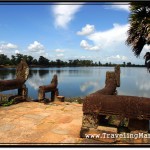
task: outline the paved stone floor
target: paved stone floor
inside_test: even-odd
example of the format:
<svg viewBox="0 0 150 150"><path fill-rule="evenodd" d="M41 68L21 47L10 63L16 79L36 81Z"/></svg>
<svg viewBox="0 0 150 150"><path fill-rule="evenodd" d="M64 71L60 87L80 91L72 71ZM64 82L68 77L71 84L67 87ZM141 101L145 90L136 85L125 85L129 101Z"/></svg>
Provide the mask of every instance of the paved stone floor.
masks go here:
<svg viewBox="0 0 150 150"><path fill-rule="evenodd" d="M65 102L56 102L46 105L42 103L34 102L24 102L20 103L6 107L0 107L0 145L5 144L9 145L10 144L29 144L38 145L38 144L42 145L46 144L50 145L55 144L55 145L59 144L74 144L72 145L81 144L105 144L107 147L107 144L113 144L118 143L123 144L144 143L150 143L150 139L141 139L133 140L119 139L115 140L105 139L99 139L99 141L92 139L80 138L80 131L82 123L82 118L83 114L82 109L82 104L73 103Z"/></svg>
<svg viewBox="0 0 150 150"><path fill-rule="evenodd" d="M0 107L0 143L55 143L80 143L80 132L82 121L82 104L63 102L49 103L51 104L46 105L42 103L32 102L25 102L14 105L12 105L8 107Z"/></svg>

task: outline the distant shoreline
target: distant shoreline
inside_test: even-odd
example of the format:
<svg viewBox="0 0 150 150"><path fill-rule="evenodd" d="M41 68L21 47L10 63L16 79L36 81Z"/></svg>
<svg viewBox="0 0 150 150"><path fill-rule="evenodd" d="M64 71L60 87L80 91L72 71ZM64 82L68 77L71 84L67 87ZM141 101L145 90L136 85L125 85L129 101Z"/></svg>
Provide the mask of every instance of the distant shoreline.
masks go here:
<svg viewBox="0 0 150 150"><path fill-rule="evenodd" d="M46 66L36 65L32 65L28 67L33 68L48 68L52 66ZM16 68L18 66L16 65L8 65L10 66L6 65L8 66L2 65L0 65L0 68Z"/></svg>
<svg viewBox="0 0 150 150"><path fill-rule="evenodd" d="M114 65L110 65L106 66L108 65L96 66L59 66L61 67L55 66L48 66L34 65L30 65L29 68L54 68L55 67L60 68L64 67L62 68L67 67L114 67ZM0 65L0 68L5 68L3 69L12 68L16 68L16 66L14 65ZM119 66L122 67L137 67L141 68L142 67L146 67L143 65L137 65L133 66Z"/></svg>

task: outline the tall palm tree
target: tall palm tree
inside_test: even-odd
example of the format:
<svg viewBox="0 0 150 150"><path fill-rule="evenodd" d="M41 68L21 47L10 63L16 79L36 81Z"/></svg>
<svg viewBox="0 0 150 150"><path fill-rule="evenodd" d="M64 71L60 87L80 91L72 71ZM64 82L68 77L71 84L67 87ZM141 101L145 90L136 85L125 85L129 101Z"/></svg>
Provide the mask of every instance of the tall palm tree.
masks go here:
<svg viewBox="0 0 150 150"><path fill-rule="evenodd" d="M136 57L138 57L140 54L145 44L150 44L150 3L148 2L144 2L145 1L141 2L130 2L130 8L131 12L129 17L129 21L130 25L128 32L128 37L126 41L126 44L132 47L132 51L133 51Z"/></svg>

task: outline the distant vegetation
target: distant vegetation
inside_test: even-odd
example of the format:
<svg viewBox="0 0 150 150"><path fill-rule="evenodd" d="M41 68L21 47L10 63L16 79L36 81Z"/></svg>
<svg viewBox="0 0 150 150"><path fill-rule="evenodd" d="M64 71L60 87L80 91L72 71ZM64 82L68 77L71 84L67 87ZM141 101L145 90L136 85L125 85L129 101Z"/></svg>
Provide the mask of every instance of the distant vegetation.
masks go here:
<svg viewBox="0 0 150 150"><path fill-rule="evenodd" d="M37 67L65 67L69 66L70 67L87 66L115 66L116 64L109 62L102 64L99 60L98 62L94 62L91 60L84 60L74 59L76 60L63 61L59 59L58 59L55 61L51 61L48 59L42 56L40 56L38 60L34 58L31 56L20 54L12 55L11 58L9 58L5 55L4 54L0 54L0 66L3 67L10 67L15 66L20 62L22 58L24 58L29 66L32 67ZM122 67L142 67L146 65L141 65L133 64L130 62L123 62L123 63L119 65Z"/></svg>

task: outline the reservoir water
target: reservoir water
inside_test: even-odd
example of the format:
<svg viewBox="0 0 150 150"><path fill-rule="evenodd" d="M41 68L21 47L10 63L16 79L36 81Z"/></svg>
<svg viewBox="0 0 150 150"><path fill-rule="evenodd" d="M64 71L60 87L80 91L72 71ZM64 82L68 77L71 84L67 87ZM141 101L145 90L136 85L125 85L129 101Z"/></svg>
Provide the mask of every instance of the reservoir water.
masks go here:
<svg viewBox="0 0 150 150"><path fill-rule="evenodd" d="M30 68L30 72L28 80L26 81L26 85L28 88L28 96L33 97L31 98L37 99L39 86L44 85L46 85L50 83L54 74L57 74L58 78L58 83L59 95L62 95L66 97L79 97L85 96L100 89L104 87L105 83L106 70L107 71L113 71L115 67L64 67L62 68ZM128 67L121 67L121 83L119 88L117 88L118 94L119 95L128 95L132 96L149 97L150 99L150 74L148 73L146 68ZM15 69L2 69L1 67L0 72L0 80L16 79L15 78ZM9 94L17 94L17 90L11 90L7 91L1 92L0 93ZM46 93L46 97L50 97L50 93Z"/></svg>

